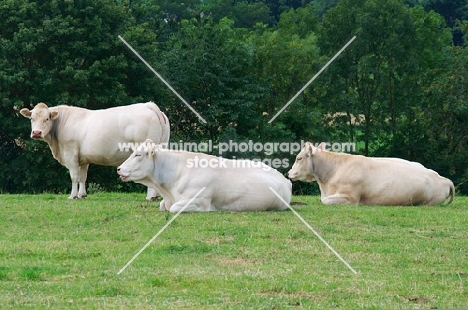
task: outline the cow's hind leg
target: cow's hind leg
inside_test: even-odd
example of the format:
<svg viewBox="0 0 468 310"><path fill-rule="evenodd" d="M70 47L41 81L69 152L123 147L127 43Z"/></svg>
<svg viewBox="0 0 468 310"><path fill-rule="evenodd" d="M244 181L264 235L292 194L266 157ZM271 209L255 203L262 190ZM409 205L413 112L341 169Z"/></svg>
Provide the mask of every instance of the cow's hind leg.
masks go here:
<svg viewBox="0 0 468 310"><path fill-rule="evenodd" d="M341 194L335 194L326 197L322 197L321 199L322 203L326 204L327 205L333 205L348 204L346 205L352 204L356 204L351 197Z"/></svg>
<svg viewBox="0 0 468 310"><path fill-rule="evenodd" d="M183 212L200 212L213 211L211 208L211 204L209 199L205 198L197 198L190 202L191 198L185 198L172 205L169 211L172 213L177 213L183 210Z"/></svg>
<svg viewBox="0 0 468 310"><path fill-rule="evenodd" d="M168 205L164 199L160 202L159 209L161 211L169 211L169 208L165 206L167 206Z"/></svg>
<svg viewBox="0 0 468 310"><path fill-rule="evenodd" d="M79 185L78 198L84 198L87 196L86 189L86 184L87 174L89 166L89 164L79 165Z"/></svg>

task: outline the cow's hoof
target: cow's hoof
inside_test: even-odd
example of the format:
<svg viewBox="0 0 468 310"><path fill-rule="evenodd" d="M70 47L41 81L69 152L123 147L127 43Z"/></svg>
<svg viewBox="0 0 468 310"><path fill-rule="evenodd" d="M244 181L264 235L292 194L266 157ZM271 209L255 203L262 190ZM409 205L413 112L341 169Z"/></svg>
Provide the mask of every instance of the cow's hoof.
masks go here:
<svg viewBox="0 0 468 310"><path fill-rule="evenodd" d="M88 196L86 195L80 195L78 196L69 196L68 199L71 200L84 199Z"/></svg>
<svg viewBox="0 0 468 310"><path fill-rule="evenodd" d="M157 196L153 197L148 197L147 196L146 201L150 202L155 201L159 200L157 199L161 197L160 196Z"/></svg>

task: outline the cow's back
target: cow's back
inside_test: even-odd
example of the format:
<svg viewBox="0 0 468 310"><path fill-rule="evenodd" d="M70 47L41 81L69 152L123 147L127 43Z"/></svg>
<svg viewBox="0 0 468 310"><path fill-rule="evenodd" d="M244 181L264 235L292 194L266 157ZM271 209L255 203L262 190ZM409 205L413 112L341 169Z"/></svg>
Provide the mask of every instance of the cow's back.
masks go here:
<svg viewBox="0 0 468 310"><path fill-rule="evenodd" d="M60 148L67 148L70 144L76 147L81 163L89 163L114 166L121 164L132 153L129 143L142 143L148 138L158 143L167 143L169 139L169 122L165 116L153 102L128 105L100 110L90 110L73 107L56 107L60 112L63 119L59 124L57 139Z"/></svg>
<svg viewBox="0 0 468 310"><path fill-rule="evenodd" d="M181 151L160 151L155 155L153 171L148 171L153 177L155 187L163 194L164 200L170 201L169 204L194 197L200 189L205 188L198 197L205 199L200 211L254 211L283 210L288 206L278 198L275 193L271 191L270 187L283 198L286 203L290 203L291 195L291 182L276 170L258 162L237 160L230 160L205 154ZM164 192L170 193L165 196Z"/></svg>
<svg viewBox="0 0 468 310"><path fill-rule="evenodd" d="M357 190L360 191L360 197L359 204L372 205L431 205L441 203L448 197L448 193L449 187L444 185L444 179L434 171L426 168L419 163L407 161L402 159L394 158L370 158L364 157L362 176L362 184L357 185Z"/></svg>

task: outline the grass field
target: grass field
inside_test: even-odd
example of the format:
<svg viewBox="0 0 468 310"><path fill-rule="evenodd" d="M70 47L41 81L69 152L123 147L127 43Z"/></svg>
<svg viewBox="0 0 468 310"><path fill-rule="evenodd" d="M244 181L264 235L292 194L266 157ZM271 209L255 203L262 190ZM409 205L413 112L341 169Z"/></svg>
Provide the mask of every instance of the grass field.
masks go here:
<svg viewBox="0 0 468 310"><path fill-rule="evenodd" d="M158 203L143 202L145 194L97 193L82 201L69 201L66 195L0 195L0 308L109 309L331 309L416 309L468 307L468 197L457 197L452 205L429 207L389 207L323 206L317 197L305 196L293 198L295 210L359 273L355 276L292 212L212 213L181 214L121 275L116 274L174 215L158 210Z"/></svg>

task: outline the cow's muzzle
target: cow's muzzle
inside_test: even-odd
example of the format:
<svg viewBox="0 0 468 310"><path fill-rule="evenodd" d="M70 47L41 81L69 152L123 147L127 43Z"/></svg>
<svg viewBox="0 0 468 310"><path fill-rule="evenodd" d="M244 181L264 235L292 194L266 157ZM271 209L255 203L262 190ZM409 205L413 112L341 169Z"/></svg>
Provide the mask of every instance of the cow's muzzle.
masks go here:
<svg viewBox="0 0 468 310"><path fill-rule="evenodd" d="M123 174L122 175L121 168L119 167L117 168L117 172L119 175L121 180L125 182L126 181L128 180L129 176L127 176Z"/></svg>
<svg viewBox="0 0 468 310"><path fill-rule="evenodd" d="M42 131L38 130L33 130L31 133L31 138L36 139L40 139L44 138L42 136Z"/></svg>
<svg viewBox="0 0 468 310"><path fill-rule="evenodd" d="M289 170L286 174L285 172L285 176L286 176L290 179L294 181L297 177L297 173L295 173L290 170L290 172Z"/></svg>

